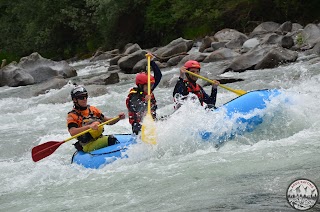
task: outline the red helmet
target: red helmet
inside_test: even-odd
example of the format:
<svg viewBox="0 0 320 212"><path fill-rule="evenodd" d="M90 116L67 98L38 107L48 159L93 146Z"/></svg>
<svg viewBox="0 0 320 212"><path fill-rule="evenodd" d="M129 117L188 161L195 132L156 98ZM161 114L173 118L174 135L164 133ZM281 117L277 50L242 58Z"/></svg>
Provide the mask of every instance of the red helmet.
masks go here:
<svg viewBox="0 0 320 212"><path fill-rule="evenodd" d="M136 76L136 85L140 85L139 84L143 85L148 83L148 77L147 73L143 72L139 73ZM153 76L151 74L150 76L150 83L155 83L155 80Z"/></svg>
<svg viewBox="0 0 320 212"><path fill-rule="evenodd" d="M201 68L200 63L194 60L190 60L188 61L184 64L184 67L187 69L193 68L197 68L200 69Z"/></svg>

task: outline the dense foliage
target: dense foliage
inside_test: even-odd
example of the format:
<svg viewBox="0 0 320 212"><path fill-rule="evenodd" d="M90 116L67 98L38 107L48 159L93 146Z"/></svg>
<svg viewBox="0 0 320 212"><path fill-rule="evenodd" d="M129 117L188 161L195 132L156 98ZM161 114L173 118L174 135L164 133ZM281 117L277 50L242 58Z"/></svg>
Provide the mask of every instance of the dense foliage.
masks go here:
<svg viewBox="0 0 320 212"><path fill-rule="evenodd" d="M265 0L261 1L257 0L163 0L31 0L18 0L12 1L0 0L0 30L0 59L6 58L10 61L37 51L46 58L65 59L76 55L81 56L94 52L99 46L106 50L116 48L121 48L129 42L137 43L144 48L163 45L176 38L181 37L188 39L195 39L215 32L223 28L233 28L243 32L249 32L262 21L273 21L281 23L289 20L304 25L308 23L319 23L320 0Z"/></svg>

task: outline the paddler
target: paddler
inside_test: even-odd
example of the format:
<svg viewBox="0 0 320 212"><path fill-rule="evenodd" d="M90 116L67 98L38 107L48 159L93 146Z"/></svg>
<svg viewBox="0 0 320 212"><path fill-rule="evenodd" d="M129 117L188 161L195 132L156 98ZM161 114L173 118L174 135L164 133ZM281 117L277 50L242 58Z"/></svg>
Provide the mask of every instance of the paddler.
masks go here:
<svg viewBox="0 0 320 212"><path fill-rule="evenodd" d="M176 104L174 109L178 109L181 105L181 100L183 100L187 97L189 93L193 93L197 96L202 106L205 102L207 108L215 108L216 99L217 93L217 87L220 83L220 82L216 80L211 80L215 83L212 84L211 95L209 96L200 85L196 83L198 77L186 73L186 69L187 70L194 73L199 75L200 73L201 66L199 62L194 60L188 60L180 69L180 75L178 80L175 86L173 93L174 100Z"/></svg>
<svg viewBox="0 0 320 212"><path fill-rule="evenodd" d="M144 71L137 74L135 80L136 87L131 88L128 95L126 99L126 105L128 110L129 122L132 127L132 132L137 135L140 131L142 126L141 125L142 118L145 117L147 110L147 105L149 98L151 105L151 114L154 120L156 118L157 102L153 92L161 80L162 74L159 68L155 62L151 60L151 66L155 76L150 76L151 89L151 93L152 94L148 95L148 74ZM152 59L154 57L150 52L146 54Z"/></svg>
<svg viewBox="0 0 320 212"><path fill-rule="evenodd" d="M84 86L77 86L71 90L71 98L74 104L72 110L68 113L67 118L67 124L68 130L71 136L78 134L86 130L91 129L91 131L83 135L78 137L78 141L74 144L76 149L79 151L89 152L108 146L112 145L116 143L117 139L111 135L107 136L103 135L104 128L103 126L97 127L101 123L112 119L107 117L97 108L87 104L88 97L88 93ZM116 123L120 120L125 118L125 113L122 112L118 114L119 117L120 118L108 124L112 125Z"/></svg>

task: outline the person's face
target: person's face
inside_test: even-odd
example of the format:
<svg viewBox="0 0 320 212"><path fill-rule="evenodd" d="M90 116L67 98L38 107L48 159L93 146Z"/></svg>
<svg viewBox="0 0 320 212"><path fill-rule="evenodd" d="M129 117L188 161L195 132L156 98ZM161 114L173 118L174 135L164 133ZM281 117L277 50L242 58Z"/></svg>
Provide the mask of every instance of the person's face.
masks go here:
<svg viewBox="0 0 320 212"><path fill-rule="evenodd" d="M200 69L196 68L190 68L189 71L199 75L200 73ZM190 79L194 80L192 81L197 81L198 77L196 77L192 75L189 74Z"/></svg>
<svg viewBox="0 0 320 212"><path fill-rule="evenodd" d="M81 107L86 107L87 105L87 101L88 95L79 95L81 96L77 96L76 99L76 100Z"/></svg>
<svg viewBox="0 0 320 212"><path fill-rule="evenodd" d="M143 91L147 93L148 91L148 86L149 85L145 84L143 86ZM153 87L153 83L151 83L150 86L151 89Z"/></svg>

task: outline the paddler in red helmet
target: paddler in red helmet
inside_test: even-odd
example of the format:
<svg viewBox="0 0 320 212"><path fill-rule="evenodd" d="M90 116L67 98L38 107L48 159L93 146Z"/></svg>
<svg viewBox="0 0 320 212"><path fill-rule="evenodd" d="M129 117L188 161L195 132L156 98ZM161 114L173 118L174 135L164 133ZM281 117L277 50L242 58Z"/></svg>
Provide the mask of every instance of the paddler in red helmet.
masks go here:
<svg viewBox="0 0 320 212"><path fill-rule="evenodd" d="M199 62L194 60L188 60L180 69L180 75L178 80L175 86L173 93L174 101L177 103L175 107L177 110L181 105L178 100L179 99L184 99L190 93L191 93L195 94L198 98L202 106L205 102L206 103L208 108L215 108L216 99L217 93L217 86L221 83L218 81L213 79L214 83L213 85L212 83L211 95L209 96L200 85L196 83L196 82L198 78L194 76L187 73L186 74L186 70L187 70L196 74L200 74L200 72L201 66Z"/></svg>
<svg viewBox="0 0 320 212"><path fill-rule="evenodd" d="M157 103L153 91L159 83L162 77L162 74L159 68L154 61L151 60L151 67L154 73L154 76L150 75L151 93L149 96L148 94L148 76L146 72L142 72L137 74L135 80L136 87L131 88L128 95L126 99L126 105L128 109L129 122L132 126L132 132L137 135L141 129L141 124L142 118L146 115L147 109L147 103L150 98L151 106L151 114L154 120L156 117ZM149 54L153 59L153 55L151 53L147 53Z"/></svg>

